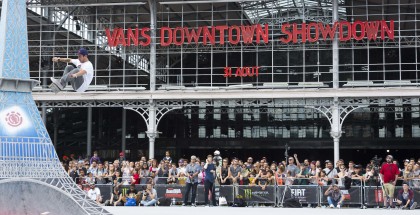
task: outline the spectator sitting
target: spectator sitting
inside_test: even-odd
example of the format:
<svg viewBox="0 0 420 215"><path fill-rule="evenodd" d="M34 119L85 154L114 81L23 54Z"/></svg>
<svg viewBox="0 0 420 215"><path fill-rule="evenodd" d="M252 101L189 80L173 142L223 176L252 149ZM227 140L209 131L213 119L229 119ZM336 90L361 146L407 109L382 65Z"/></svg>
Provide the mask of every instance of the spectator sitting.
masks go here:
<svg viewBox="0 0 420 215"><path fill-rule="evenodd" d="M343 200L341 192L337 184L333 184L325 191L324 195L329 196L327 197L328 203L330 208L334 208L335 207L340 208Z"/></svg>
<svg viewBox="0 0 420 215"><path fill-rule="evenodd" d="M157 193L155 189L153 188L152 184L147 184L147 188L143 192L141 203L141 205L146 206L154 206L156 204L157 200Z"/></svg>
<svg viewBox="0 0 420 215"><path fill-rule="evenodd" d="M89 163L92 164L93 162L100 163L101 163L101 161L98 155L97 151L94 151L94 154L91 158Z"/></svg>
<svg viewBox="0 0 420 215"><path fill-rule="evenodd" d="M177 170L176 163L172 163L171 165L171 169L169 170L169 174L167 182L169 183L167 184L172 184L177 182L178 168Z"/></svg>
<svg viewBox="0 0 420 215"><path fill-rule="evenodd" d="M135 185L133 183L131 186L130 184L130 189L126 192L125 199L126 201L125 206L136 206L138 201L139 201L140 192L135 189Z"/></svg>
<svg viewBox="0 0 420 215"><path fill-rule="evenodd" d="M406 182L403 182L403 188L398 192L397 201L397 205L399 205L403 208L401 209L409 209L413 210L416 208L417 204L417 202L414 202L414 194L413 190L411 190Z"/></svg>
<svg viewBox="0 0 420 215"><path fill-rule="evenodd" d="M121 173L118 171L116 171L114 176L112 176L112 182L114 185L115 186L123 185L122 184L122 180Z"/></svg>
<svg viewBox="0 0 420 215"><path fill-rule="evenodd" d="M110 199L105 201L104 205L107 206L123 206L122 197L122 196L121 192L120 192L118 187L116 186L111 194L111 198Z"/></svg>
<svg viewBox="0 0 420 215"><path fill-rule="evenodd" d="M102 202L102 198L99 188L98 189L95 185L95 183L90 183L89 186L90 184L90 189L87 194L89 198L99 204Z"/></svg>

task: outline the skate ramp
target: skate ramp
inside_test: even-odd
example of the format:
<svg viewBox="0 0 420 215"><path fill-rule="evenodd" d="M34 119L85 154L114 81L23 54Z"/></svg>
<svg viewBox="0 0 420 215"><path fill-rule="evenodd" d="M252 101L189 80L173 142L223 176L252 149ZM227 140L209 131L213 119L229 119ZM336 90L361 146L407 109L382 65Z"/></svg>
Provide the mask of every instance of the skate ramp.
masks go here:
<svg viewBox="0 0 420 215"><path fill-rule="evenodd" d="M3 215L63 215L69 214L74 215L80 215L89 214L84 210L82 209L70 195L55 187L35 180L21 180L18 179L14 180L0 180L0 214Z"/></svg>

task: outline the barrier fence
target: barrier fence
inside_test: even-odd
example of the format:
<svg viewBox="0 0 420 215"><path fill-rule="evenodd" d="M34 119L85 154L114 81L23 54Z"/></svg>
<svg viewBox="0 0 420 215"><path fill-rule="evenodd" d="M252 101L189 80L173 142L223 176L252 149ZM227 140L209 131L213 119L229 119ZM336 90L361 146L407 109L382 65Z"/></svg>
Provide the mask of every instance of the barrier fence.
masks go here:
<svg viewBox="0 0 420 215"><path fill-rule="evenodd" d="M248 205L265 204L269 204L273 206L282 206L286 199L296 199L303 205L309 205L316 206L327 205L327 196L323 195L329 186L313 185L267 185L264 189L260 186L256 185L251 186L247 185L221 185L215 187L214 192L217 201L221 195L225 197L228 204L233 204L235 199L238 195L242 196L245 201ZM361 182L361 186L351 186L348 190L341 186L340 187L343 197L343 205L352 206L374 206L383 206L383 194L381 186L366 186ZM155 184L154 187L156 189L158 198L164 198L171 199L173 203L179 203L183 201L186 190L185 184ZM104 200L110 199L114 184L97 184L96 187L100 189L102 195ZM200 204L204 203L204 185L198 185L197 190L196 203ZM130 185L120 185L119 190L124 196L130 188ZM412 188L415 200L420 200L420 188ZM136 184L134 188L138 191L146 190L146 184ZM399 190L401 190L403 186L396 186L394 198L396 198ZM85 184L81 186L85 190L89 189L89 185ZM188 199L191 200L192 191Z"/></svg>

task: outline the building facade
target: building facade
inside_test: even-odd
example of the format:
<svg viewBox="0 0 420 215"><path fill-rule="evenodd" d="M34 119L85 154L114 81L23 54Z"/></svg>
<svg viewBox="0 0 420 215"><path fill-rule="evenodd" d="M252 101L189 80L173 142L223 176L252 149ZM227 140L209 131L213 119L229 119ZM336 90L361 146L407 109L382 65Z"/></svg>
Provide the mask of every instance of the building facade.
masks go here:
<svg viewBox="0 0 420 215"><path fill-rule="evenodd" d="M341 150L391 150L418 149L420 133L418 75L420 57L419 20L420 2L411 0L390 1L380 0L321 0L315 1L283 0L251 1L146 1L142 2L116 1L77 1L70 3L58 0L33 0L28 5L28 28L31 77L43 83L33 94L58 149L81 150L89 155L94 148L110 155L125 149L135 157L139 150L151 157L163 156L162 151L168 149L181 156L189 150L210 149L236 149L238 153L252 149L259 153L283 153L286 144L295 149L331 150L328 158L338 160ZM80 46L88 48L95 68L95 76L90 90L82 94L66 92L55 95L47 91L48 77L59 76L65 65L50 62L51 56L72 57Z"/></svg>

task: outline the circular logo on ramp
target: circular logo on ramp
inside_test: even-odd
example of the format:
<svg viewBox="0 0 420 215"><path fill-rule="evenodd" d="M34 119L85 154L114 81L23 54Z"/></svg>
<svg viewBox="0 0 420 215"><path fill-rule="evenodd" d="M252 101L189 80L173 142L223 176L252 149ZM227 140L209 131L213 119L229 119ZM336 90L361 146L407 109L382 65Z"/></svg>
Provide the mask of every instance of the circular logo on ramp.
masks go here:
<svg viewBox="0 0 420 215"><path fill-rule="evenodd" d="M6 116L6 121L10 126L17 127L21 125L23 121L23 119L20 113L13 111L9 113Z"/></svg>

